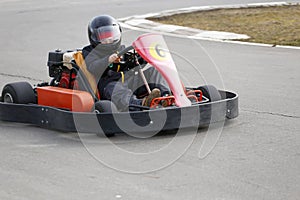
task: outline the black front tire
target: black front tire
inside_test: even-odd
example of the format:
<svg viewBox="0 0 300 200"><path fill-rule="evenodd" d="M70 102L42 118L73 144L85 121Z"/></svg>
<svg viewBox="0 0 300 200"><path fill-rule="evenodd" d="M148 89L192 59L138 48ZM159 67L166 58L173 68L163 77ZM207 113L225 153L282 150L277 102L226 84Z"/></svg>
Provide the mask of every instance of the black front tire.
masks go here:
<svg viewBox="0 0 300 200"><path fill-rule="evenodd" d="M118 112L118 110L113 102L112 102L108 100L102 100L97 102L96 102L94 106L94 112L99 113L114 113Z"/></svg>
<svg viewBox="0 0 300 200"><path fill-rule="evenodd" d="M200 89L202 91L203 95L209 99L209 103L210 102L218 101L222 99L221 95L217 89L217 88L212 85L204 85L206 86L201 86L197 89Z"/></svg>
<svg viewBox="0 0 300 200"><path fill-rule="evenodd" d="M96 102L93 109L93 112L98 113L115 113L119 112L114 103L110 101L106 100L101 100L97 102ZM112 137L116 135L113 133L105 133L105 136L109 138L110 137ZM96 134L99 136L103 136L104 135Z"/></svg>
<svg viewBox="0 0 300 200"><path fill-rule="evenodd" d="M37 101L36 96L32 87L28 82L14 82L16 83L12 83L5 85L2 91L2 95L1 100L6 103L26 104L32 103L36 103Z"/></svg>

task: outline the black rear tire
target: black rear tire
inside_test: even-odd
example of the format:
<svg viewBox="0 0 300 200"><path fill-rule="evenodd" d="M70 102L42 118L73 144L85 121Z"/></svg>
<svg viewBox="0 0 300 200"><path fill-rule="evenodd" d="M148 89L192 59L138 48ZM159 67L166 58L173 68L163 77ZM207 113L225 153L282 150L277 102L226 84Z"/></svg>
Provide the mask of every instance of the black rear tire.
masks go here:
<svg viewBox="0 0 300 200"><path fill-rule="evenodd" d="M206 86L201 86L197 89L200 89L202 91L203 95L209 99L209 103L210 102L218 101L222 99L221 96L221 95L217 89L217 88L212 85L204 85Z"/></svg>
<svg viewBox="0 0 300 200"><path fill-rule="evenodd" d="M2 91L2 95L1 100L6 103L26 104L32 103L36 103L37 101L37 99L33 89L31 85L27 82L14 82L16 83L12 83L5 85Z"/></svg>

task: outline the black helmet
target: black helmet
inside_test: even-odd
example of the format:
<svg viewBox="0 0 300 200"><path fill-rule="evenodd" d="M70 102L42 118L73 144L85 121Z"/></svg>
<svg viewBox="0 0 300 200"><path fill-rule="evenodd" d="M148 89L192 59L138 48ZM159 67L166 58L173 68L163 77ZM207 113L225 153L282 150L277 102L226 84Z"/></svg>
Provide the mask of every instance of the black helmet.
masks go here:
<svg viewBox="0 0 300 200"><path fill-rule="evenodd" d="M88 26L88 35L90 43L94 48L98 45L107 50L113 50L113 49L117 50L120 45L121 41L121 32L122 32L121 28L116 19L108 15L99 15L101 16L94 17L91 21Z"/></svg>

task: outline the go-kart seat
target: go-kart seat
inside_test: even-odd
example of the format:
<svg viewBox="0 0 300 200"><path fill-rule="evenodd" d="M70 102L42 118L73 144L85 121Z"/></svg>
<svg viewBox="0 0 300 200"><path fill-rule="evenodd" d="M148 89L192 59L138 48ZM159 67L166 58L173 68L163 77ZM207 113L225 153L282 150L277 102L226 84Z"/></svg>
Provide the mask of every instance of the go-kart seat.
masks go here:
<svg viewBox="0 0 300 200"><path fill-rule="evenodd" d="M95 78L93 74L88 71L87 67L85 62L81 51L78 51L73 54L73 57L76 63L87 80L92 90L97 97L100 98L99 92L97 88L97 83Z"/></svg>

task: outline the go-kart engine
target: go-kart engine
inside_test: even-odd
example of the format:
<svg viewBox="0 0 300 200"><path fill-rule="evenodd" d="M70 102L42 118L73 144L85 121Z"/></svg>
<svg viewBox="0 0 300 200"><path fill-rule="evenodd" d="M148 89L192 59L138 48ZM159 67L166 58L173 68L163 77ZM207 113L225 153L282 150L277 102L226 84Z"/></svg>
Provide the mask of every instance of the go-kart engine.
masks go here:
<svg viewBox="0 0 300 200"><path fill-rule="evenodd" d="M66 52L59 49L57 49L57 50L49 52L48 56L48 60L47 64L49 68L49 76L52 77L57 77L61 72L61 70L63 66L63 56Z"/></svg>
<svg viewBox="0 0 300 200"><path fill-rule="evenodd" d="M71 65L70 63L65 63L64 56L65 55L69 53L75 52L77 51L70 51L72 50L64 51L57 49L57 50L49 52L48 56L48 60L47 64L49 68L49 76L53 78L54 78L52 83L57 86L59 87L68 88L72 89L74 85L74 81L76 77L76 71L74 71L74 69L68 67L68 64Z"/></svg>

